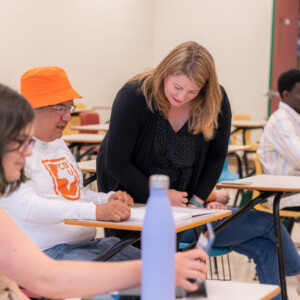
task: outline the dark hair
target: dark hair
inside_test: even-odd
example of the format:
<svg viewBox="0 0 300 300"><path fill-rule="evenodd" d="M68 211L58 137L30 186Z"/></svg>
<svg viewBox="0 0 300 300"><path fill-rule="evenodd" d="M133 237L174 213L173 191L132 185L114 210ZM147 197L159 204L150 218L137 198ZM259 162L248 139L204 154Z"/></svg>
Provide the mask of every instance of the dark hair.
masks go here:
<svg viewBox="0 0 300 300"><path fill-rule="evenodd" d="M0 85L0 151L0 195L3 195L5 191L5 193L11 193L19 187L20 183L25 181L26 179L23 168L22 170L20 178L14 182L8 182L6 179L4 170L2 164L3 155L5 154L7 145L15 138L16 138L21 131L34 120L34 112L29 103L24 97L17 92L10 88L1 84Z"/></svg>
<svg viewBox="0 0 300 300"><path fill-rule="evenodd" d="M279 76L278 83L278 91L282 99L283 98L283 94L282 96L283 91L291 91L293 88L295 84L295 83L300 82L300 70L296 69L291 69L283 73Z"/></svg>

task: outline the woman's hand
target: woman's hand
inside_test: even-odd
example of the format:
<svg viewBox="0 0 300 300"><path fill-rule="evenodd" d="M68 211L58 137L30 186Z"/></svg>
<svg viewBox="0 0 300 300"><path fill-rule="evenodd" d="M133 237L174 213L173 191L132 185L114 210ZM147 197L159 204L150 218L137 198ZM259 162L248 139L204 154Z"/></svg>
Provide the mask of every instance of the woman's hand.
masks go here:
<svg viewBox="0 0 300 300"><path fill-rule="evenodd" d="M192 283L187 279L205 279L207 270L205 262L207 258L207 254L204 250L199 248L196 248L188 251L180 252L176 253L175 260L176 264L175 268L176 272L176 285L190 291L194 291L197 290L198 286L196 282Z"/></svg>
<svg viewBox="0 0 300 300"><path fill-rule="evenodd" d="M185 207L188 201L187 196L188 196L187 192L181 192L173 189L169 189L168 191L168 195L170 200L171 205L174 206L183 206Z"/></svg>

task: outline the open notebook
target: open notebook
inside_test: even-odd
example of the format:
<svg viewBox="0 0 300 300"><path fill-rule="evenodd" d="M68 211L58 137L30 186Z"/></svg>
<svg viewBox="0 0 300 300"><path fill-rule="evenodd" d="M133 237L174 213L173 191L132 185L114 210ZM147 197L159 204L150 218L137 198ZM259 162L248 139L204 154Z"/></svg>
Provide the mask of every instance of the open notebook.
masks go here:
<svg viewBox="0 0 300 300"><path fill-rule="evenodd" d="M174 220L176 221L193 217L194 216L202 215L207 214L214 212L214 210L206 209L202 209L183 207L172 207L172 211ZM144 207L137 207L131 208L131 216L129 220L136 220L143 221L145 216L146 210L146 206Z"/></svg>

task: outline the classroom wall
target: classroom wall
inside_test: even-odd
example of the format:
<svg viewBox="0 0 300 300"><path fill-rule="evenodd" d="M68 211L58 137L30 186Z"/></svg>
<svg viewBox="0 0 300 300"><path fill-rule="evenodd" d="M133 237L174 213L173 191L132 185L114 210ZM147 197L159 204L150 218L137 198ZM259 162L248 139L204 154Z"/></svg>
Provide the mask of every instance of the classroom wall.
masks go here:
<svg viewBox="0 0 300 300"><path fill-rule="evenodd" d="M19 78L27 69L43 65L55 65L65 68L73 85L84 97L84 101L88 106L111 105L117 91L127 79L137 73L154 66L175 46L183 41L194 40L204 45L214 56L220 81L227 90L234 112L249 113L254 120L267 116L267 98L262 95L268 87L271 28L272 0L155 0L25 0L0 0L0 26L1 30L0 49L0 81L19 90Z"/></svg>
<svg viewBox="0 0 300 300"><path fill-rule="evenodd" d="M154 6L152 0L25 0L0 0L0 26L1 30L0 47L0 81L13 87L19 89L19 79L26 70L37 66L54 65L59 66L65 69L74 88L85 97L83 101L89 106L102 105L111 105L117 90L125 83L127 79L151 64L153 53L153 30Z"/></svg>
<svg viewBox="0 0 300 300"><path fill-rule="evenodd" d="M267 97L262 95L268 90L272 15L272 0L209 0L161 0L156 1L154 53L154 60L156 64L168 51L179 43L189 40L194 40L206 47L214 57L220 83L225 87L231 103L233 112L250 114L253 119L259 120L267 116Z"/></svg>

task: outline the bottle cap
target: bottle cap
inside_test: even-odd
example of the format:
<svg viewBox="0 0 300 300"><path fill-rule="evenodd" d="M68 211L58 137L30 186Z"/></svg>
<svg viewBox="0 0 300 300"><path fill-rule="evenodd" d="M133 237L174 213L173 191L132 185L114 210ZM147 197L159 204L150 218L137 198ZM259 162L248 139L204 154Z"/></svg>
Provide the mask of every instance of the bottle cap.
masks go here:
<svg viewBox="0 0 300 300"><path fill-rule="evenodd" d="M170 180L168 176L164 175L151 175L149 181L149 188L163 189L167 189L169 188Z"/></svg>

